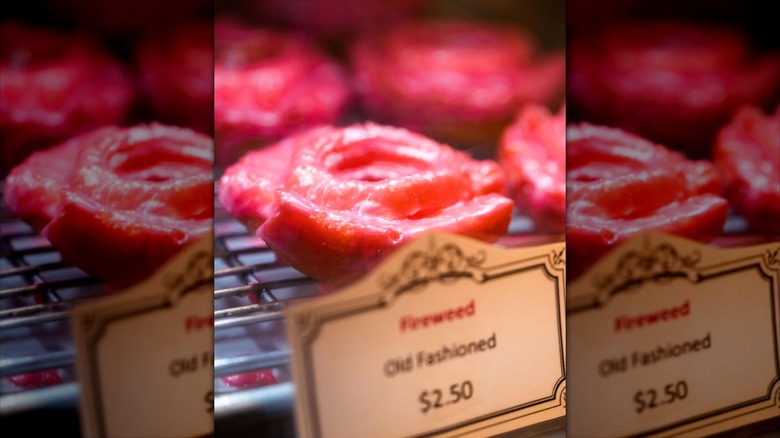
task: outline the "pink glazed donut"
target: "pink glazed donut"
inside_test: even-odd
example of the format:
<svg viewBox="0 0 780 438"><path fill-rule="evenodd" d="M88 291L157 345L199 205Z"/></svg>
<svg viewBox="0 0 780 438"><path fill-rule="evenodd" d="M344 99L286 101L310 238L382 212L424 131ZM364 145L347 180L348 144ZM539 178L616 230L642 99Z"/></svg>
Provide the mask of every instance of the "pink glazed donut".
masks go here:
<svg viewBox="0 0 780 438"><path fill-rule="evenodd" d="M371 117L380 122L401 126L459 146L468 146L488 141L495 142L505 126L509 124L520 107L528 103L549 103L562 93L565 70L563 54L541 57L535 54L533 39L516 28L494 24L463 21L442 20L410 22L381 32L365 33L353 47L351 55L356 77L356 86L365 108Z"/></svg>
<svg viewBox="0 0 780 438"><path fill-rule="evenodd" d="M312 42L300 36L261 28L250 28L233 22L221 21L215 26L214 103L215 130L218 166L224 166L237 160L246 150L261 147L301 129L321 124L332 124L340 119L349 99L349 89L345 73L341 67L318 50Z"/></svg>

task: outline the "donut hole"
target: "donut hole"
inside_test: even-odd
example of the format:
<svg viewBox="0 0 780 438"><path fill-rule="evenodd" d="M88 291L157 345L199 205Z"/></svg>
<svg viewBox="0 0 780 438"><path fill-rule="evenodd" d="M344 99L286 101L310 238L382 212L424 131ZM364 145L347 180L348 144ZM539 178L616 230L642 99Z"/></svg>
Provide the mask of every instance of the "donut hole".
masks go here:
<svg viewBox="0 0 780 438"><path fill-rule="evenodd" d="M417 32L410 35L417 40L416 44L420 47L433 49L448 50L481 50L487 47L490 47L499 42L494 34L478 30L461 30L457 32L452 31L446 32Z"/></svg>
<svg viewBox="0 0 780 438"><path fill-rule="evenodd" d="M0 31L0 63L16 68L27 68L41 66L61 60L69 56L72 51L80 42L71 37L52 31L37 29L33 31L23 29L11 24Z"/></svg>
<svg viewBox="0 0 780 438"><path fill-rule="evenodd" d="M111 155L109 159L109 166L118 176L131 180L139 180L156 183L160 183L200 174L211 169L210 162L206 159L193 161L192 156L182 152L182 149L187 146L174 141L158 139L154 139L139 143L135 143L128 147L122 148Z"/></svg>
<svg viewBox="0 0 780 438"><path fill-rule="evenodd" d="M215 57L221 65L231 68L241 68L247 66L264 63L277 57L281 54L283 46L283 41L270 35L262 34L258 34L253 38L245 38L226 41L216 40L215 53Z"/></svg>
<svg viewBox="0 0 780 438"><path fill-rule="evenodd" d="M644 66L686 71L706 71L738 64L742 58L747 43L739 34L729 29L702 25L694 26L687 24L671 22L658 22L642 27L624 26L614 31L616 36L609 35L606 46L611 52L616 65L628 68L638 68Z"/></svg>
<svg viewBox="0 0 780 438"><path fill-rule="evenodd" d="M428 27L411 27L400 31L392 45L395 56L400 64L408 66L425 66L436 65L453 71L478 72L517 67L524 64L531 55L532 50L530 44L517 33L504 31L500 29L455 22L444 22Z"/></svg>
<svg viewBox="0 0 780 438"><path fill-rule="evenodd" d="M416 155L413 150L393 142L380 139L368 139L352 143L348 147L332 151L324 157L324 165L330 173L341 178L370 182L378 182L417 174L431 168L431 163L417 150Z"/></svg>
<svg viewBox="0 0 780 438"><path fill-rule="evenodd" d="M3 48L0 54L0 62L5 65L9 65L16 68L30 68L43 66L63 59L63 54L70 50L66 44L60 43L47 45L39 44L30 44L19 47L16 47L12 50Z"/></svg>

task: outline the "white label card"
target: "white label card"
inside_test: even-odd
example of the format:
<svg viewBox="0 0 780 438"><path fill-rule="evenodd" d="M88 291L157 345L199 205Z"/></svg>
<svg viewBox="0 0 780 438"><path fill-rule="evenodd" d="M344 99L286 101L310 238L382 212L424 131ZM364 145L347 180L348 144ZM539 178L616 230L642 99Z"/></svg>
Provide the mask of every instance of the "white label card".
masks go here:
<svg viewBox="0 0 780 438"><path fill-rule="evenodd" d="M436 435L453 436L497 434L565 416L565 260L563 243L520 249L503 249L465 237L434 231L401 248L365 278L343 290L289 308L287 320L296 393L297 432L303 437L363 437Z"/></svg>
<svg viewBox="0 0 780 438"><path fill-rule="evenodd" d="M566 430L572 436L705 436L780 416L780 242L742 248L720 249L672 236L653 232L640 235L616 249L586 274L569 285L567 322L569 327L569 407Z"/></svg>
<svg viewBox="0 0 780 438"><path fill-rule="evenodd" d="M71 321L77 352L77 370L81 387L81 411L83 435L87 437L204 437L213 435L213 237L209 235L185 249L149 279L124 291L85 303L73 309Z"/></svg>

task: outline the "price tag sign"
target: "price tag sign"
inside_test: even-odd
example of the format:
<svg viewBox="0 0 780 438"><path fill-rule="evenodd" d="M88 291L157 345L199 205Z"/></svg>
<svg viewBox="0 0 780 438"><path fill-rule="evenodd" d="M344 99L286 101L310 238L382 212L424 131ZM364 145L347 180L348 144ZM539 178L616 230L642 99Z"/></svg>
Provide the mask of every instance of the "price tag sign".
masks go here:
<svg viewBox="0 0 780 438"><path fill-rule="evenodd" d="M82 428L85 437L204 437L213 435L213 236L207 236L186 249L149 279L127 290L85 303L74 308L71 315L72 327L77 353L77 369L80 385Z"/></svg>
<svg viewBox="0 0 780 438"><path fill-rule="evenodd" d="M569 284L567 323L569 327L570 391L567 431L571 436L634 436L638 435L689 436L709 435L780 416L780 242L742 248L720 249L661 233L645 233L616 249L584 276Z"/></svg>
<svg viewBox="0 0 780 438"><path fill-rule="evenodd" d="M297 432L303 437L350 437L427 435L462 436L472 434L484 436L560 419L565 415L565 260L563 243L509 250L447 233L428 233L400 249L364 279L343 290L289 307L287 321L296 391Z"/></svg>

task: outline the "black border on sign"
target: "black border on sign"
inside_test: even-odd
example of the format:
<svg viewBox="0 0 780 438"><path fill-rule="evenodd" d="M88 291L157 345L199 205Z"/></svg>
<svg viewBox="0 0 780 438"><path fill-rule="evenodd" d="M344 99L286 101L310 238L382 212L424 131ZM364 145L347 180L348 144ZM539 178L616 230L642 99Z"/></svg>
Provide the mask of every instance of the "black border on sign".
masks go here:
<svg viewBox="0 0 780 438"><path fill-rule="evenodd" d="M310 396L309 409L312 414L311 422L314 436L322 436L314 378L313 344L325 324L338 320L373 311L380 311L390 306L395 299L406 293L415 293L433 282L449 285L469 278L478 283L482 283L509 276L518 275L535 270L541 270L543 274L554 283L560 366L560 377L553 386L550 396L528 402L460 422L449 426L424 432L413 436L426 437L455 430L471 425L512 413L516 415L501 422L490 424L489 427L514 420L565 405L565 383L566 379L565 348L561 327L562 317L562 298L565 299L565 268L564 249L550 254L536 256L491 267L480 267L485 260L483 253L469 259L476 263L450 264L438 270L428 270L427 274L407 276L408 281L392 283L391 293L379 292L378 298L367 304L364 299L353 300L355 306L349 306L349 310L332 312L322 317L312 319L310 315L304 315L297 323L302 326L308 326L302 339L301 351L303 364L305 371L304 383ZM454 250L459 260L464 253L456 244L448 243L437 249L429 248L428 257L432 259L438 257L442 250ZM560 403L538 411L529 413L523 411L533 407L556 400ZM416 251L409 254L406 260L421 256L425 251ZM554 273L548 269L547 264L561 267L560 272ZM560 277L564 280L561 287Z"/></svg>
<svg viewBox="0 0 780 438"><path fill-rule="evenodd" d="M213 254L207 251L199 251L191 256L183 272L178 275L166 278L166 285L169 289L167 294L142 298L132 305L132 309L127 311L128 304L124 303L116 306L115 310L101 310L100 313L107 316L97 319L92 312L78 322L92 326L87 330L86 343L89 347L85 355L89 364L88 366L94 404L95 424L101 436L108 436L103 405L103 391L99 373L100 365L97 355L98 345L105 335L109 325L127 319L175 307L186 296L212 283L211 277L203 277L202 264L203 259L209 262L209 266L213 259ZM213 431L204 435L199 435L191 438L208 438L214 435Z"/></svg>
<svg viewBox="0 0 780 438"><path fill-rule="evenodd" d="M779 245L774 251L770 250L763 254L740 258L704 267L699 267L700 253L696 251L684 256L677 252L673 244L661 242L651 249L650 240L645 238L643 250L637 251L629 251L621 255L614 272L595 281L592 299L589 304L578 306L568 310L566 315L581 314L601 308L614 296L624 293L631 293L633 289L646 282L656 282L667 281L673 278L682 278L693 284L699 284L721 277L748 270L756 269L758 277L769 283L768 291L771 304L770 308L773 331L774 365L776 374L769 384L765 395L744 401L635 434L628 435L628 438L643 437L674 430L690 424L712 419L712 421L698 424L679 433L687 433L737 418L751 415L764 410L776 408L780 418L780 354L778 338L778 316L776 312L780 280ZM633 270L630 275L622 275L622 282L603 281L604 278L615 278L624 267L629 259L640 260L639 265L647 268L645 272ZM660 264L664 269L654 269L653 264L658 265L657 251L660 249L667 254ZM727 413L750 407L756 408L726 418ZM765 406L754 406L762 402ZM775 275L767 274L771 270ZM736 428L747 424L739 424ZM673 252L666 252L671 248Z"/></svg>

